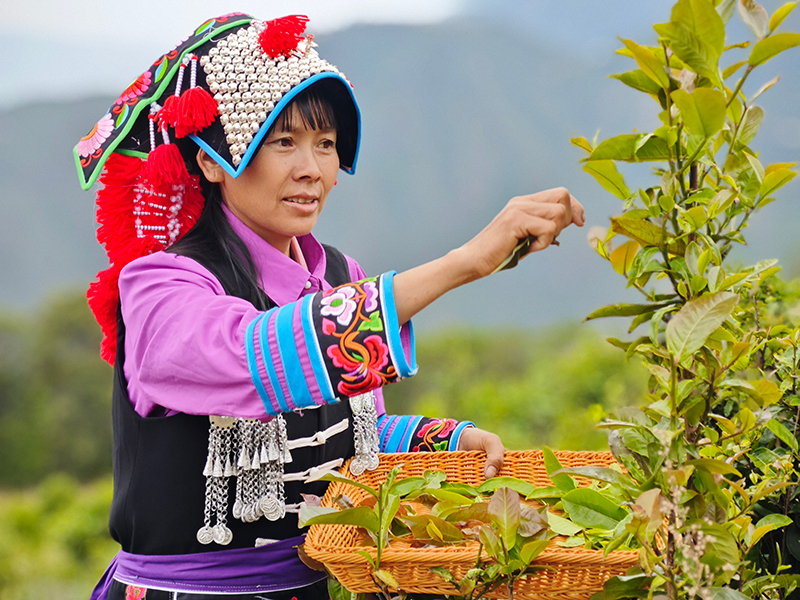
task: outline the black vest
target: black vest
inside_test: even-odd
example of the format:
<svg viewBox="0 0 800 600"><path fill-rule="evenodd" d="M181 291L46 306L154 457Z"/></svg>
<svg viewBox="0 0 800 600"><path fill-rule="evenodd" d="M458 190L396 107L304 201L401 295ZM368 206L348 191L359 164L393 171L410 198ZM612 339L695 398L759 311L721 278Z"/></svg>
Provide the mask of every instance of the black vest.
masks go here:
<svg viewBox="0 0 800 600"><path fill-rule="evenodd" d="M165 417L141 417L134 410L129 398L123 368L125 331L124 324L119 316L112 413L114 434L113 447L114 488L110 519L110 533L126 552L148 555L185 554L255 546L256 538L285 539L299 535L296 514L288 513L284 519L273 522L262 518L254 523L244 523L231 515L234 498L235 479L230 479L227 526L233 531L233 541L227 546L199 544L195 536L204 521L205 478L202 474L207 455L209 424L208 417L182 414ZM337 458L350 458L354 453L351 412L347 401L303 412L285 414L289 439L312 436L348 417L351 428L330 438L324 445L292 449L293 462L286 465L287 472L299 472ZM324 280L335 286L350 282L348 263L337 249L325 245L327 267ZM287 504L302 502L301 493L323 495L327 486L323 481L314 483L286 482L285 490ZM218 273L221 262L211 269L223 285L227 274Z"/></svg>

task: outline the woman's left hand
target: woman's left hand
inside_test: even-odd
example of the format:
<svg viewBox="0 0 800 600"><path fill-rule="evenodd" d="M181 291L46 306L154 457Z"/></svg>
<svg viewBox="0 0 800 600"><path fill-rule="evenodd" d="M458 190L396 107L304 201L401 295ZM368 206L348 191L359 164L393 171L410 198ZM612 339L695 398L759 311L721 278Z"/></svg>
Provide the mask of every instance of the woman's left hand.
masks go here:
<svg viewBox="0 0 800 600"><path fill-rule="evenodd" d="M467 427L463 431L459 440L458 449L466 451L473 450L477 450L484 451L487 455L485 466L484 474L487 479L494 477L500 470L503 464L505 448L499 436L493 433L474 427Z"/></svg>

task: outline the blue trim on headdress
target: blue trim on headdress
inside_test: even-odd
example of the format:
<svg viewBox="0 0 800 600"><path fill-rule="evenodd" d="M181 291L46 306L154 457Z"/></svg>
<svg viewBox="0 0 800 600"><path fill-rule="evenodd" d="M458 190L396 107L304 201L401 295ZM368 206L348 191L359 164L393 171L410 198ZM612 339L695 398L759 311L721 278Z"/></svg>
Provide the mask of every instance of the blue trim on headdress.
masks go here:
<svg viewBox="0 0 800 600"><path fill-rule="evenodd" d="M234 178L238 178L249 163L259 146L260 142L285 107L293 100L295 96L315 83L322 80L331 78L341 81L347 90L355 108L357 119L358 134L356 140L356 146L351 167L347 168L340 166L341 170L354 175L360 147L361 131L361 113L350 84L343 76L334 72L323 72L311 76L285 93L274 109L270 113L250 143L238 167L234 167L207 143L195 134L188 136Z"/></svg>

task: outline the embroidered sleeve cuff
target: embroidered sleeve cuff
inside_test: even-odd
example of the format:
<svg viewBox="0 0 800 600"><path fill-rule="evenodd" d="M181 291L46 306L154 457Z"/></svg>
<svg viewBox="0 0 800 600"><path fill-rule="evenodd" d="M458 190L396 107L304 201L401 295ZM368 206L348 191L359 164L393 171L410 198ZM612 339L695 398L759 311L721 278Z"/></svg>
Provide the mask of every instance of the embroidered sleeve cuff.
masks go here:
<svg viewBox="0 0 800 600"><path fill-rule="evenodd" d="M263 313L248 326L245 347L251 377L269 415L337 401L337 396L350 396L361 394L415 374L417 370L415 355L413 331L410 322L401 328L398 322L392 287L394 271L378 277L347 284L329 290L306 296L298 301Z"/></svg>
<svg viewBox="0 0 800 600"><path fill-rule="evenodd" d="M475 426L471 421L460 422L450 419L435 419L418 416L408 416L382 415L378 421L378 429L381 452L389 453L394 452L444 451L457 449L461 434L465 428Z"/></svg>

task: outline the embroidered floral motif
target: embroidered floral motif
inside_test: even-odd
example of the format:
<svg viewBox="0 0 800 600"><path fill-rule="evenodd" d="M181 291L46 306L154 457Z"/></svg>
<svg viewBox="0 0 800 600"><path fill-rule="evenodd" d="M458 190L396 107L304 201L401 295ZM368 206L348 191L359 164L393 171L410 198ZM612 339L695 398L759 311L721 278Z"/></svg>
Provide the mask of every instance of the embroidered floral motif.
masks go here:
<svg viewBox="0 0 800 600"><path fill-rule="evenodd" d="M80 140L77 146L78 155L83 158L91 155L98 150L114 130L114 121L110 113L103 116L89 133Z"/></svg>
<svg viewBox="0 0 800 600"><path fill-rule="evenodd" d="M373 281L368 281L364 283L363 288L367 295L364 307L367 314L377 310L378 306L378 291L376 283Z"/></svg>
<svg viewBox="0 0 800 600"><path fill-rule="evenodd" d="M412 452L427 451L442 451L447 450L449 442L449 436L454 432L459 422L451 419L431 419L423 424L415 434L415 438L422 438L421 442L412 448ZM444 441L435 442L433 438L437 438Z"/></svg>
<svg viewBox="0 0 800 600"><path fill-rule="evenodd" d="M147 588L128 585L126 588L126 593L125 600L145 600Z"/></svg>
<svg viewBox="0 0 800 600"><path fill-rule="evenodd" d="M152 77L149 70L140 75L133 83L132 82L120 96L114 104L119 104L136 99L148 90L152 81Z"/></svg>
<svg viewBox="0 0 800 600"><path fill-rule="evenodd" d="M322 333L338 340L325 348L325 341L321 340L325 352L335 368L344 371L336 387L338 393L347 396L354 396L377 388L396 379L397 373L390 360L389 348L383 337L384 327L378 306L378 291L375 279L345 285L323 293L320 312L323 316L321 324ZM335 321L326 317L336 317Z"/></svg>
<svg viewBox="0 0 800 600"><path fill-rule="evenodd" d="M339 324L345 326L349 325L356 307L356 301L353 299L356 293L355 288L348 286L344 286L335 289L332 293L324 297L321 302L322 303L321 314L327 316L336 316Z"/></svg>

